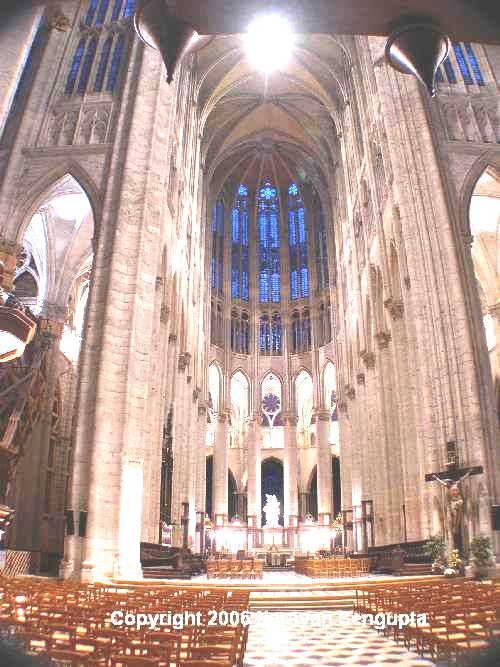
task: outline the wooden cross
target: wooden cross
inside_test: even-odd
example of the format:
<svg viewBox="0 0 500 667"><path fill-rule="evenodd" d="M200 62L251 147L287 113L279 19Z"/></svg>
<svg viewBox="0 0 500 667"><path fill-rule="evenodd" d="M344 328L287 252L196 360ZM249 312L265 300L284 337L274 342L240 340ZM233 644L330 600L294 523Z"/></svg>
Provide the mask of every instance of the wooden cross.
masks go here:
<svg viewBox="0 0 500 667"><path fill-rule="evenodd" d="M441 485L446 487L448 495L447 500L447 514L450 521L449 527L453 541L453 546L463 553L463 544L462 525L464 501L460 488L460 482L473 475L482 474L484 471L482 466L477 466L465 468L460 468L458 464L458 456L456 450L456 444L453 442L447 442L447 448L448 462L444 471L426 474L425 479L426 482L438 481Z"/></svg>

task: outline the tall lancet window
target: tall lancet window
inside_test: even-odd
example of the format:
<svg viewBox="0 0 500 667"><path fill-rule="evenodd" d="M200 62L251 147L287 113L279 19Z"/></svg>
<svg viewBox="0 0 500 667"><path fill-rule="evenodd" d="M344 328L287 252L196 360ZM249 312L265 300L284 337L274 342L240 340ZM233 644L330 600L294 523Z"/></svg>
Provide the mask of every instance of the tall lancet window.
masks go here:
<svg viewBox="0 0 500 667"><path fill-rule="evenodd" d="M240 299L245 301L249 301L249 240L248 217L248 189L246 185L241 184L238 189L236 201L232 211L231 228L232 247L231 274L231 293L232 299Z"/></svg>
<svg viewBox="0 0 500 667"><path fill-rule="evenodd" d="M317 286L318 292L326 289L329 285L328 255L327 248L327 234L321 201L316 192L313 199L313 207L315 220L314 229L316 256Z"/></svg>
<svg viewBox="0 0 500 667"><path fill-rule="evenodd" d="M281 291L280 266L280 241L279 218L279 206L276 188L267 180L259 191L258 208L259 246L259 296L261 302L271 302L276 303L280 301Z"/></svg>
<svg viewBox="0 0 500 667"><path fill-rule="evenodd" d="M309 296L309 276L307 242L307 233L304 206L303 201L296 183L292 183L288 189L288 214L289 236L290 260L290 293L292 299L304 298Z"/></svg>
<svg viewBox="0 0 500 667"><path fill-rule="evenodd" d="M223 288L223 253L224 247L223 243L224 239L224 202L220 196L213 208L212 215L212 247L211 270L211 288L222 294Z"/></svg>

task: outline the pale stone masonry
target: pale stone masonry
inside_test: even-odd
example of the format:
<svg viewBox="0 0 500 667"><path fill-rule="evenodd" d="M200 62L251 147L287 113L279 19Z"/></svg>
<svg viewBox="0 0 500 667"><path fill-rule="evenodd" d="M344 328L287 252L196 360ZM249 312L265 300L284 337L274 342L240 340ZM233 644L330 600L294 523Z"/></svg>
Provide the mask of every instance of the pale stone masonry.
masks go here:
<svg viewBox="0 0 500 667"><path fill-rule="evenodd" d="M371 536L357 522L347 538L353 548L421 540L445 529L442 486L424 481L426 473L445 470L447 442L455 442L461 466L483 466L485 472L466 481L465 539L489 534L499 555L500 541L491 524L490 506L500 504L499 418L500 386L499 265L499 230L472 238L468 211L472 194L500 199L499 47L473 45L485 85L464 85L454 53L456 84L439 83L437 97L431 100L413 78L396 73L383 62L381 38L303 35L285 72L271 74L267 82L247 64L239 36L218 37L196 54L184 59L172 85L167 85L160 56L135 38L130 18L118 20L116 30L125 34L125 49L115 89L96 92L93 86L104 43L100 38L85 94L65 95L65 85L82 31L87 2L59 2L71 26L67 32L49 31L30 90L20 90L16 131L0 139L0 259L11 274L32 217L41 210L46 220L48 286L41 313L61 324L70 320L77 305L68 299L83 263L93 258L80 355L69 363L53 337L43 417L27 444L11 499L18 511L10 545L60 556L62 576L89 580L141 578L139 542L158 542L160 531L160 490L164 428L171 410L173 471L170 515L175 545L182 545L186 520L189 548L200 550L199 518L206 510L206 458L213 455L212 518L216 526L230 522L228 475L233 477L245 524L258 528L261 521L261 463L272 457L283 467L284 527L296 528L306 515L316 477L318 522L328 526L334 518L332 455L340 457L342 509L360 518L367 501L374 505ZM283 192L292 180L302 187L307 215L311 293L296 303L290 292L290 259L284 194L281 201L281 302L261 304L259 297L255 192L267 177ZM14 33L0 33L0 129L6 124L8 108L40 12L24 12ZM249 186L249 301L231 299L231 216L239 183ZM70 233L48 209L70 178L86 194L92 210L87 222ZM263 423L261 384L269 371L280 381L283 446L266 446L268 430ZM222 291L211 290L212 209L220 194L225 202ZM317 286L314 196L318 195L325 220L329 283L322 291ZM260 316L276 312L281 316L282 354L263 354L259 345ZM44 507L52 410L57 393L61 412L51 507ZM249 315L249 354L231 350L232 310ZM312 341L303 351L292 351L293 311L310 320ZM230 382L238 370L248 379L247 407L242 417L235 409ZM296 387L302 369L310 374L313 386L310 405L301 412ZM208 367L216 361L221 377L216 405L210 405ZM336 369L335 406L327 396L325 369L331 361ZM483 323L485 314L491 314L497 345L487 351ZM71 511L76 530L63 539L64 511ZM332 408L338 416L339 438L332 437ZM326 316L332 336L323 335Z"/></svg>

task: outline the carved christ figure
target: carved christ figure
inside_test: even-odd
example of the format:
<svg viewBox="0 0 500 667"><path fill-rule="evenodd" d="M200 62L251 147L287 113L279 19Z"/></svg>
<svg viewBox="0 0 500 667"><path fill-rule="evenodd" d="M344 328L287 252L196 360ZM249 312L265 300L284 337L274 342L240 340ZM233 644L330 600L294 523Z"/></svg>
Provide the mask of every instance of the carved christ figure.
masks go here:
<svg viewBox="0 0 500 667"><path fill-rule="evenodd" d="M441 480L437 475L433 475L434 479L447 489L447 506L449 517L451 531L454 539L455 545L460 542L461 531L464 511L464 499L461 490L461 483L471 474L470 470L459 479L455 481L450 479Z"/></svg>

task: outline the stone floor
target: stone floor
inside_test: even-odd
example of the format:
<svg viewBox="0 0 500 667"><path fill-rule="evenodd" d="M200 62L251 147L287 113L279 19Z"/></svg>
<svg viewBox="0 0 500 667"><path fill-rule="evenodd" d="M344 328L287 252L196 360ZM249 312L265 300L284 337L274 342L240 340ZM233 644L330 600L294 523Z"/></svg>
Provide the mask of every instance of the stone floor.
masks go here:
<svg viewBox="0 0 500 667"><path fill-rule="evenodd" d="M302 612L266 612L256 616L250 627L244 667L294 667L356 665L375 667L389 665L400 667L432 667L434 663L420 658L417 654L409 652L371 627L341 624L339 616L334 612L300 611Z"/></svg>

